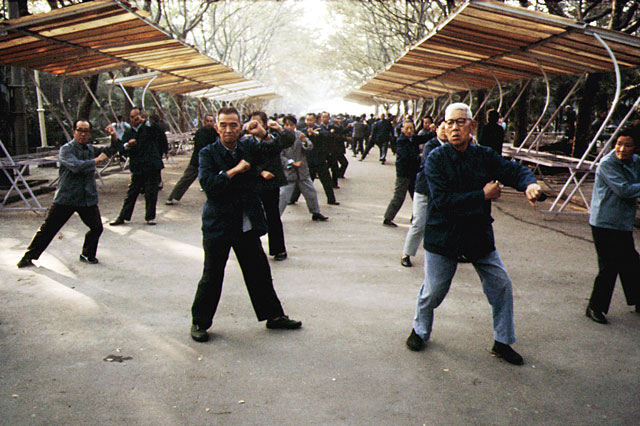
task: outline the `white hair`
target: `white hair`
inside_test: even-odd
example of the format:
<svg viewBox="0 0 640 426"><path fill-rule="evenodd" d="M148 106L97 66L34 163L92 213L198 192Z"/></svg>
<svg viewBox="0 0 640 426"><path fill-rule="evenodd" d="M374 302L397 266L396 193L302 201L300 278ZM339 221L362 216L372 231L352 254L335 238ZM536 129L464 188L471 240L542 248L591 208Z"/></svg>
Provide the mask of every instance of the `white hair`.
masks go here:
<svg viewBox="0 0 640 426"><path fill-rule="evenodd" d="M469 106L463 103L451 103L445 110L445 120L448 120L453 112L458 110L465 111L466 113L466 118L471 119L473 119L473 115Z"/></svg>

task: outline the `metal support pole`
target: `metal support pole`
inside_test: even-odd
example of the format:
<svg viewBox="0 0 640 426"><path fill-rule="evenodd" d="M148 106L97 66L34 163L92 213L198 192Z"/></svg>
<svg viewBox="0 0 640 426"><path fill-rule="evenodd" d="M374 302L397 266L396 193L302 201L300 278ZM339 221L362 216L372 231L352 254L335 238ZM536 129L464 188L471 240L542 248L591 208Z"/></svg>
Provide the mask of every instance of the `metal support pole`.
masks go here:
<svg viewBox="0 0 640 426"><path fill-rule="evenodd" d="M40 71L34 70L34 78L36 82L37 106L38 117L40 134L41 144L42 147L48 147L46 128L46 123L44 114L45 110L43 107L42 94L40 89L39 72Z"/></svg>

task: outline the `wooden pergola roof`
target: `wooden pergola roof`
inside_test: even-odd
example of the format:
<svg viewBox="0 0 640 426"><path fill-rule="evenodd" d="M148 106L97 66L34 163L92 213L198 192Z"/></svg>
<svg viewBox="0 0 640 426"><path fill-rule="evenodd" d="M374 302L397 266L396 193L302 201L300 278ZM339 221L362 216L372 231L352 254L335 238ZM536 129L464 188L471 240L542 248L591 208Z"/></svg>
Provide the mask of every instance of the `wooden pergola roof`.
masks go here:
<svg viewBox="0 0 640 426"><path fill-rule="evenodd" d="M608 51L599 38L610 48L621 67L634 67L640 65L640 38L614 31L596 28L573 20L490 1L471 1L462 5L426 37L408 50L383 72L349 94L346 99L368 104L393 103L402 100L435 97L452 92L467 91L487 88L500 84L543 76L540 66L548 76L562 74L611 71L614 67Z"/></svg>
<svg viewBox="0 0 640 426"><path fill-rule="evenodd" d="M16 66L48 72L56 75L75 76L80 77L108 71L115 71L127 66L138 66L158 73L148 89L180 94L249 81L229 68L200 53L197 49L180 40L175 39L167 32L149 20L146 12L133 8L127 1L113 0L95 0L35 15L0 22L0 64ZM143 87L150 81L138 78L127 85Z"/></svg>

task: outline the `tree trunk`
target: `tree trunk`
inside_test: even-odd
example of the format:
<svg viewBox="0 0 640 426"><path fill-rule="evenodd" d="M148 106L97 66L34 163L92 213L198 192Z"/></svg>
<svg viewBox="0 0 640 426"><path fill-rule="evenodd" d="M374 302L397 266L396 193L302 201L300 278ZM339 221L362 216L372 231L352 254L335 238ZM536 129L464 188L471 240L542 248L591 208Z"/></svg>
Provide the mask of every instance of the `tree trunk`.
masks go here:
<svg viewBox="0 0 640 426"><path fill-rule="evenodd" d="M10 143L10 148L14 154L23 154L28 153L29 148L26 115L26 102L24 84L24 69L17 67L10 67L11 113L10 121L13 126L13 132L14 138ZM9 1L9 15L10 19L19 18L24 13L29 13L26 9L26 2L16 1Z"/></svg>
<svg viewBox="0 0 640 426"><path fill-rule="evenodd" d="M593 115L593 109L595 97L594 96L598 91L603 75L599 73L588 75L583 87L578 108L578 112L576 130L572 152L572 156L576 158L581 158L588 146Z"/></svg>
<svg viewBox="0 0 640 426"><path fill-rule="evenodd" d="M90 119L91 112L94 102L89 92L85 92L80 102L77 113L77 120L82 118L86 119ZM88 85L91 91L96 95L99 78L100 74L96 74L91 76L89 80Z"/></svg>

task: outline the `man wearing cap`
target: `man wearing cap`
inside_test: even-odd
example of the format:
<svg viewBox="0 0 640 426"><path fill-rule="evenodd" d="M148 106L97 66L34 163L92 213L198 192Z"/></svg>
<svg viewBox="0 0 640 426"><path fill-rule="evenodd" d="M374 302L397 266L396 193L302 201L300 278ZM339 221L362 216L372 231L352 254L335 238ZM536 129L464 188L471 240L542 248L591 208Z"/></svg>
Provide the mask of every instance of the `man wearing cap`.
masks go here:
<svg viewBox="0 0 640 426"><path fill-rule="evenodd" d="M474 120L470 109L466 104L453 103L445 111L445 127L448 143L433 150L425 161L424 170L430 194L424 238L425 258L425 277L419 292L412 331L406 343L411 350L420 351L431 335L434 310L444 299L449 289L459 261L472 263L481 280L483 289L493 310L494 343L492 353L510 363L517 365L523 364L523 358L509 346L515 342L513 315L513 301L511 281L495 247L491 213L491 201L500 197L500 183L524 192L527 199L533 205L542 192L530 170L514 162L504 159L492 150L474 143L472 134L477 124Z"/></svg>

